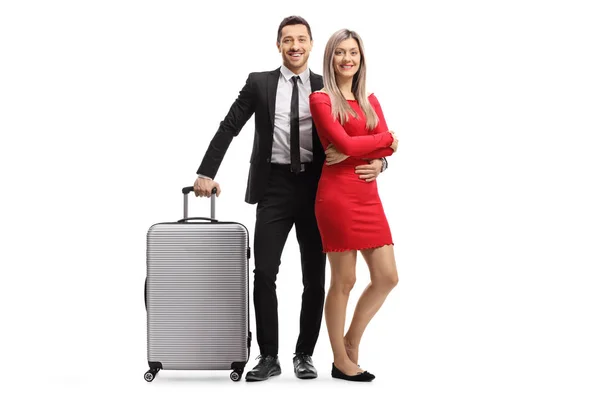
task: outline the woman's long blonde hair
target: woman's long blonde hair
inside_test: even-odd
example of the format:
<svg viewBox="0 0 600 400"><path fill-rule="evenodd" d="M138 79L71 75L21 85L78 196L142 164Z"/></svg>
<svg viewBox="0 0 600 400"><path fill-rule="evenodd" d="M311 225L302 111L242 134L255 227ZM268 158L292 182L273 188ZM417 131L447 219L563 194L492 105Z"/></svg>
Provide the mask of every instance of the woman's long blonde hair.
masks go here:
<svg viewBox="0 0 600 400"><path fill-rule="evenodd" d="M344 97L336 82L334 62L334 55L336 49L342 41L352 38L356 40L359 46L360 58L360 63L357 73L353 76L352 85L352 91L367 120L367 127L370 131L378 125L378 118L376 113L368 100L366 92L366 65L363 42L359 35L355 32L347 29L341 29L333 34L328 41L325 50L323 61L324 89L329 95L332 103L332 113L334 118L343 124L348 120L348 113L356 118L357 114L350 106Z"/></svg>

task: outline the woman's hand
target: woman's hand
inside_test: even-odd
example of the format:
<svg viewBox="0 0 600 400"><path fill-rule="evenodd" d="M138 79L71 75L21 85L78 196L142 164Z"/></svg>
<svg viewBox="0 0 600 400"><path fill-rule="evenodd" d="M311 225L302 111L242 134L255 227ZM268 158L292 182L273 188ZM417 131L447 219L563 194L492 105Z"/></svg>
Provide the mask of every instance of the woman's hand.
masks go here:
<svg viewBox="0 0 600 400"><path fill-rule="evenodd" d="M326 159L326 165L333 165L341 162L348 158L349 156L339 152L335 147L333 144L329 144L329 145L325 151Z"/></svg>
<svg viewBox="0 0 600 400"><path fill-rule="evenodd" d="M398 139L396 135L393 131L390 130L389 132L390 132L393 138L393 141L391 145L389 146L392 148L393 152L395 152L397 151L398 143Z"/></svg>

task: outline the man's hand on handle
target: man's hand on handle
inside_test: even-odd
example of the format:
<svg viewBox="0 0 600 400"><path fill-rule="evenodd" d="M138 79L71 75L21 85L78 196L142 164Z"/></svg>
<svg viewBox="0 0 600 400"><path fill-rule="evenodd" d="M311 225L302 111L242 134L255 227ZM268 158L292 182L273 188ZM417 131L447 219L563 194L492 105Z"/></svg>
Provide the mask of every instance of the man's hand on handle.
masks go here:
<svg viewBox="0 0 600 400"><path fill-rule="evenodd" d="M210 197L211 195L212 189L216 187L217 189L216 195L219 196L221 191L220 186L217 182L209 178L198 177L194 184L194 192L196 196L205 197Z"/></svg>

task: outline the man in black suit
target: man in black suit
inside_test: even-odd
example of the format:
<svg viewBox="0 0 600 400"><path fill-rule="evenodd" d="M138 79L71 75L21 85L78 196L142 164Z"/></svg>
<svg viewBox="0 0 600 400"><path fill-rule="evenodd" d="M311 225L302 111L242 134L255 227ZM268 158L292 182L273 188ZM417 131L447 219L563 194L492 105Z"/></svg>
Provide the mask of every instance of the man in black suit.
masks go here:
<svg viewBox="0 0 600 400"><path fill-rule="evenodd" d="M300 250L304 289L302 299L299 334L293 363L296 376L301 379L317 378L317 373L311 357L320 331L325 293L324 289L326 260L314 213L316 191L325 156L310 115L308 98L310 93L323 88L322 77L310 71L306 66L312 46L312 36L309 24L302 17L293 16L283 19L278 30L277 44L284 65L274 71L250 73L246 82L212 140L200 165L194 189L197 196L209 196L214 187L220 195L220 185L213 180L232 140L240 131L251 116L255 115L255 134L245 201L257 205L254 245L255 268L254 273L254 300L260 361L246 376L247 381L260 381L281 373L278 357L278 324L276 282L282 252L289 233L294 223ZM361 179L374 179L382 169L383 160L374 160L362 170Z"/></svg>

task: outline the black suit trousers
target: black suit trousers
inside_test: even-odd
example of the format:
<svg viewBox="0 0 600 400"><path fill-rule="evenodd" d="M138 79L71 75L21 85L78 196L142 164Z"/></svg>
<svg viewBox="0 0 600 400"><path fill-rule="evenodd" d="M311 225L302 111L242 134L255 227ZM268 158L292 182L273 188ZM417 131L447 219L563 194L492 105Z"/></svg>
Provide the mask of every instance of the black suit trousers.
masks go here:
<svg viewBox="0 0 600 400"><path fill-rule="evenodd" d="M276 292L276 280L280 265L282 252L291 228L294 224L300 251L303 282L303 288L299 333L295 353L303 352L312 355L319 335L323 312L326 257L322 250L322 244L315 217L314 209L319 173L309 164L307 171L295 174L282 166L272 165L265 195L258 201L254 242L255 267L254 274L254 302L257 330L257 341L262 355L278 355L278 304Z"/></svg>

